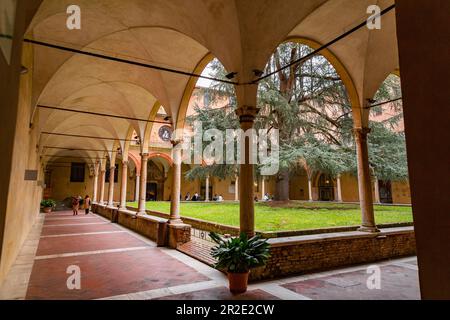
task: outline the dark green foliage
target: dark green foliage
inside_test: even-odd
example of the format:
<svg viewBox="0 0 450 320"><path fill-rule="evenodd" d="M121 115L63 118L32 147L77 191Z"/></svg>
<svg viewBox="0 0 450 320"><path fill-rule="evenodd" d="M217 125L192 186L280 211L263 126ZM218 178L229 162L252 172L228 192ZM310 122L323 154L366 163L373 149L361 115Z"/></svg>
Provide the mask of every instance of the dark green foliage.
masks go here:
<svg viewBox="0 0 450 320"><path fill-rule="evenodd" d="M40 204L42 207L47 208L52 207L52 208L56 206L56 202L54 200L50 199L45 199L43 200L42 200Z"/></svg>
<svg viewBox="0 0 450 320"><path fill-rule="evenodd" d="M280 171L286 170L290 173L301 171L307 168L309 172L322 172L335 176L341 173L348 172L356 174L356 150L352 131L353 127L352 110L344 84L334 68L324 57L318 55L261 81L258 92L258 105L261 109L255 123L255 128L279 129ZM391 112L382 122L370 121L369 147L370 161L374 174L381 180L400 180L407 179L407 165L404 133L397 130L403 118L401 101L390 104ZM228 84L213 82L210 88L200 90L199 95L208 94L209 101L214 102L228 100L229 104L222 109L196 108L195 116L190 117L189 121L202 121L204 129L216 128L222 131L239 128L239 121L234 111L236 106L234 87ZM270 72L277 70L281 67L310 53L312 49L302 44L288 42L279 46L270 59L265 71ZM223 178L235 175L238 165L214 165L210 167L196 167L186 174L189 179L202 178L208 175ZM395 76L389 76L381 86L374 98L378 103L401 97L400 80ZM227 73L219 61L215 60L211 64L211 76L222 78ZM386 112L386 105L371 108L371 115L380 115ZM255 170L261 170L262 166L258 165Z"/></svg>
<svg viewBox="0 0 450 320"><path fill-rule="evenodd" d="M261 235L257 235L249 239L245 233L241 233L240 237L224 239L219 234L211 232L210 235L211 239L218 244L211 252L213 257L218 261L214 267L218 269L224 269L231 273L243 273L247 272L251 269L265 265L266 262L269 257L269 249L270 245L267 243L267 239L261 239Z"/></svg>

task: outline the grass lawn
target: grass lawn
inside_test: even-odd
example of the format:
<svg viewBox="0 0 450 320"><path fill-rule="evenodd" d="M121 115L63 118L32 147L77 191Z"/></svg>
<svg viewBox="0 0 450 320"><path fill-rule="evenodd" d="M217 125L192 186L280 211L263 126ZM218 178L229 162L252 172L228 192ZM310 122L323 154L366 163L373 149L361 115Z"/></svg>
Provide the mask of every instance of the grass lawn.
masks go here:
<svg viewBox="0 0 450 320"><path fill-rule="evenodd" d="M297 201L292 201L288 204L285 204L281 206L274 203L255 203L255 217L256 229L260 231L280 231L310 229L327 227L360 225L361 221L361 213L358 205L351 204L325 203L313 203ZM182 216L190 217L232 226L239 226L239 204L233 202L223 203L181 202L180 212ZM375 206L375 217L377 224L404 222L412 222L412 211L411 207L401 206ZM170 202L147 202L147 209L166 213L170 213ZM129 202L128 206L137 207L137 203Z"/></svg>

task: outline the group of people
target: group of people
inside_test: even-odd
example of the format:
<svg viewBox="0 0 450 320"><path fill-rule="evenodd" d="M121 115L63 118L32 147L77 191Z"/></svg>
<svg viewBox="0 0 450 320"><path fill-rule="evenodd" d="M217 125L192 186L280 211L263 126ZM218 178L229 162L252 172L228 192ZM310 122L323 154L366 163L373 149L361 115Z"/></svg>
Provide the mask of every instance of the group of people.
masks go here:
<svg viewBox="0 0 450 320"><path fill-rule="evenodd" d="M81 205L84 208L86 216L88 214L89 214L91 204L91 200L89 196L87 194L84 199L80 196L74 197L72 197L72 202L73 216L78 215L78 211L80 208Z"/></svg>
<svg viewBox="0 0 450 320"><path fill-rule="evenodd" d="M270 193L265 193L262 199L262 201L266 202L268 201L272 201L273 199L273 195L271 198L269 194ZM255 202L258 202L259 200L257 196L255 196L254 199Z"/></svg>
<svg viewBox="0 0 450 320"><path fill-rule="evenodd" d="M212 199L213 201L217 201L220 202L224 201L223 197L222 195L218 195L216 193Z"/></svg>
<svg viewBox="0 0 450 320"><path fill-rule="evenodd" d="M192 197L191 196L189 191L186 195L184 200L187 201L200 201L200 197L198 193L196 191Z"/></svg>
<svg viewBox="0 0 450 320"><path fill-rule="evenodd" d="M191 196L189 192L185 195L184 201L201 201L201 198L199 194L196 191L192 197ZM214 201L224 201L223 197L224 196L215 194L213 198L211 199Z"/></svg>

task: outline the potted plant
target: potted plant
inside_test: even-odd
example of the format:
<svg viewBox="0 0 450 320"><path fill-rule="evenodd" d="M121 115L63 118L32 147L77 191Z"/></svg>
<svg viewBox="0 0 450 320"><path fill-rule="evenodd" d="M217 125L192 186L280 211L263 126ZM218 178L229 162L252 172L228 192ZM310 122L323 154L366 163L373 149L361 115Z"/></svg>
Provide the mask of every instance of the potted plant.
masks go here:
<svg viewBox="0 0 450 320"><path fill-rule="evenodd" d="M249 239L246 233L241 233L240 237L229 238L227 239L213 232L209 234L211 238L218 245L211 250L211 252L213 257L217 259L217 263L215 264L215 268L227 271L229 282L230 291L235 294L245 292L247 289L249 273L251 269L265 265L266 262L269 256L269 244L267 243L267 239L261 239L261 235L257 235Z"/></svg>
<svg viewBox="0 0 450 320"><path fill-rule="evenodd" d="M50 199L45 199L41 201L41 205L44 209L45 214L46 213L50 213L55 206L56 206L56 202L54 200Z"/></svg>

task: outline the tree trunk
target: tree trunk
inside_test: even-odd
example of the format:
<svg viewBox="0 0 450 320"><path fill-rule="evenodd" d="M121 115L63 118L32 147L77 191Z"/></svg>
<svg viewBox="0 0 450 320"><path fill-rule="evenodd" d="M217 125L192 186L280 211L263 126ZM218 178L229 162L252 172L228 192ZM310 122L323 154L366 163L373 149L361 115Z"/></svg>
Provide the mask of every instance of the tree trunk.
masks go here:
<svg viewBox="0 0 450 320"><path fill-rule="evenodd" d="M278 175L276 182L275 200L278 201L289 201L289 173L287 169L282 169L284 170L280 170L280 172Z"/></svg>

